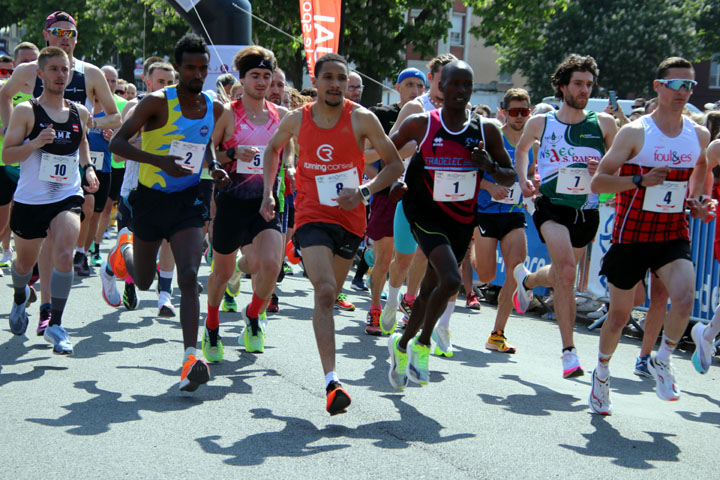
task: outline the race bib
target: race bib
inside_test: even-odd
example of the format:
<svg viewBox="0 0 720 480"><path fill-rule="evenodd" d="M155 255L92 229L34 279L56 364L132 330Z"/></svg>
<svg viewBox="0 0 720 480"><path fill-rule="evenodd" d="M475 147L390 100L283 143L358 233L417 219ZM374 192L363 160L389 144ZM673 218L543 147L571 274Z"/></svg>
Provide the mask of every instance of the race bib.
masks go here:
<svg viewBox="0 0 720 480"><path fill-rule="evenodd" d="M96 171L101 171L103 167L104 163L104 152L95 152L91 151L90 154L90 159L91 163L95 166Z"/></svg>
<svg viewBox="0 0 720 480"><path fill-rule="evenodd" d="M359 177L357 168L356 168L332 174L322 175L316 176L315 178L319 201L322 205L333 206L338 206L337 198L340 192L343 188L357 188L359 185Z"/></svg>
<svg viewBox="0 0 720 480"><path fill-rule="evenodd" d="M499 203L510 204L515 205L521 203L522 193L520 185L516 182L510 187L506 197L503 199L496 201Z"/></svg>
<svg viewBox="0 0 720 480"><path fill-rule="evenodd" d="M259 149L259 152L255 154L251 162L246 162L239 160L236 161L236 172L240 174L249 174L253 175L257 174L262 175L263 173L263 156L266 146L256 146L258 145L252 147Z"/></svg>
<svg viewBox="0 0 720 480"><path fill-rule="evenodd" d="M201 170L206 147L206 145L187 142L176 140L172 140L169 153L170 155L182 157L182 160L176 160L176 163L193 171L193 173L197 173Z"/></svg>
<svg viewBox="0 0 720 480"><path fill-rule="evenodd" d="M663 213L675 213L682 212L684 207L684 202L686 195L688 182L666 181L662 184L646 188L643 205L643 210L647 211Z"/></svg>
<svg viewBox="0 0 720 480"><path fill-rule="evenodd" d="M463 201L475 198L475 190L477 182L477 171L457 172L436 171L434 177L433 200L439 202Z"/></svg>
<svg viewBox="0 0 720 480"><path fill-rule="evenodd" d="M71 156L58 155L47 153L42 153L39 174L39 180L65 184L69 184L74 183L74 176L78 171L78 153Z"/></svg>
<svg viewBox="0 0 720 480"><path fill-rule="evenodd" d="M590 184L592 178L587 169L583 167L565 167L560 169L558 176L556 187L556 193L572 195L583 195L591 193Z"/></svg>

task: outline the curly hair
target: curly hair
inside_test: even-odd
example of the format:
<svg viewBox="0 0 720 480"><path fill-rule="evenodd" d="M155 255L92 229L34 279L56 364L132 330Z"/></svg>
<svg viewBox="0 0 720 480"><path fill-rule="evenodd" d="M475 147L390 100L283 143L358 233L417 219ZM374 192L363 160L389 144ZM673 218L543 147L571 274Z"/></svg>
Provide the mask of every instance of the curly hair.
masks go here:
<svg viewBox="0 0 720 480"><path fill-rule="evenodd" d="M426 65L429 71L433 74L437 73L440 69L449 63L453 61L458 60L453 54L448 53L442 54L430 60Z"/></svg>
<svg viewBox="0 0 720 480"><path fill-rule="evenodd" d="M210 57L209 51L206 43L204 39L198 35L191 33L187 33L180 38L176 44L174 51L174 55L175 61L178 65L182 65L183 57L184 53L194 53L205 54Z"/></svg>
<svg viewBox="0 0 720 480"><path fill-rule="evenodd" d="M556 98L562 99L563 95L560 89L561 86L568 86L573 73L577 71L584 72L590 72L593 76L593 83L597 85L597 80L599 75L599 71L595 59L590 56L582 56L575 54L571 54L560 63L551 77L551 85L554 89Z"/></svg>

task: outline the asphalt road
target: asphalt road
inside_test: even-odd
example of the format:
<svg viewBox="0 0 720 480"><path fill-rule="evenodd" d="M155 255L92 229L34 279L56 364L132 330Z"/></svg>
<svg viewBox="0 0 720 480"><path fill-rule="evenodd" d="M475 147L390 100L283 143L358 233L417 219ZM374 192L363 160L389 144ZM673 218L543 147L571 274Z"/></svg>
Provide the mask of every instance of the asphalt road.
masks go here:
<svg viewBox="0 0 720 480"><path fill-rule="evenodd" d="M679 402L665 403L654 394L654 381L637 378L632 372L640 341L626 336L611 363L614 415L605 419L590 413L587 407L591 376L562 380L559 332L554 322L530 316L510 318L507 335L519 352L510 356L483 349L496 311L486 304L479 314L458 306L451 325L457 354L451 359L430 358L430 384L422 388L411 384L404 393L393 392L387 379L387 338L365 336L363 328L370 296L348 293L359 309L336 314L339 377L354 400L347 414L329 418L326 412L322 373L311 326L312 296L309 282L296 274L280 284L281 311L270 317L265 354L246 354L236 341L241 331L240 314L221 313L221 331L225 347L225 360L211 367L212 381L191 395L177 391L183 348L178 320L156 318L155 292L140 292L140 307L135 311L111 308L103 302L97 274L75 282L64 320L75 346L73 356L57 357L35 331L39 304L31 305L31 322L27 336L13 337L6 322L13 297L7 268L0 299L0 467L0 479L41 478L236 478L246 473L258 478L302 478L323 476L345 478L716 478L720 430L719 364L703 377L693 370L688 353L682 352L673 360L683 393ZM596 361L598 333L576 325L576 343L582 363L590 372ZM241 303L250 299L249 281L243 281ZM210 269L203 263L200 278L205 281ZM206 296L201 294L201 310L206 311ZM176 288L173 303L180 304Z"/></svg>

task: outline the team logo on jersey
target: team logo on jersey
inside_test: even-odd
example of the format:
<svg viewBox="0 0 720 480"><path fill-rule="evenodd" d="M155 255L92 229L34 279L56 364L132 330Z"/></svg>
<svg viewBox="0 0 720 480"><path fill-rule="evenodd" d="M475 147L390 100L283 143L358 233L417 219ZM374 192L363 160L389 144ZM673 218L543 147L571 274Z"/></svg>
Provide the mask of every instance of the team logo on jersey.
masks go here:
<svg viewBox="0 0 720 480"><path fill-rule="evenodd" d="M201 127L200 131L200 135L204 137L205 136L207 136L209 132L209 128L205 125Z"/></svg>
<svg viewBox="0 0 720 480"><path fill-rule="evenodd" d="M556 132L552 132L552 134L548 136L543 137L543 142L549 143L550 145L554 145L558 143L561 139L561 137L559 137L554 133Z"/></svg>
<svg viewBox="0 0 720 480"><path fill-rule="evenodd" d="M321 160L325 162L329 162L333 160L332 156L334 148L332 145L324 144L319 146L316 152L317 157Z"/></svg>
<svg viewBox="0 0 720 480"><path fill-rule="evenodd" d="M79 133L79 126L76 124L72 124L72 126L73 132L78 133Z"/></svg>
<svg viewBox="0 0 720 480"><path fill-rule="evenodd" d="M441 137L435 137L433 140L433 147L443 147L443 138Z"/></svg>
<svg viewBox="0 0 720 480"><path fill-rule="evenodd" d="M470 137L467 137L465 141L465 147L469 149L473 148L479 144L479 139Z"/></svg>

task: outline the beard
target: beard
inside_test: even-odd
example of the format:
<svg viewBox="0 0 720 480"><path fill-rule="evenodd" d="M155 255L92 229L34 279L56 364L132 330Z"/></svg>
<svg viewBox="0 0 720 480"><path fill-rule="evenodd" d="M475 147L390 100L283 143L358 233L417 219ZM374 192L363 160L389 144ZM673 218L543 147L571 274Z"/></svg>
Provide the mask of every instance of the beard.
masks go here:
<svg viewBox="0 0 720 480"><path fill-rule="evenodd" d="M579 110L583 110L587 105L588 101L588 99L582 99L578 100L577 97L576 97L569 95L565 98L564 97L564 102L568 104L571 107Z"/></svg>

